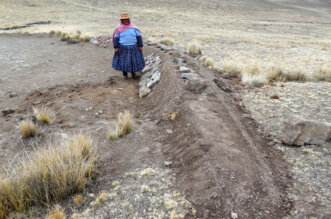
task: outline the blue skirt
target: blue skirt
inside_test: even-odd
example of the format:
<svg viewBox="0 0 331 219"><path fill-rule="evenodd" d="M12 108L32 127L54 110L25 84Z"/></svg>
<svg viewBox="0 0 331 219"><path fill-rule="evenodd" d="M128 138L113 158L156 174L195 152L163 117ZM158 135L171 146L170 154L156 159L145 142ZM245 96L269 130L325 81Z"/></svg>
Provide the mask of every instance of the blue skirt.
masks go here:
<svg viewBox="0 0 331 219"><path fill-rule="evenodd" d="M141 71L145 66L145 61L142 53L139 49L137 45L131 45L127 46L121 45L119 48L119 54L115 54L113 59L112 66L115 69L119 71L129 72L133 73Z"/></svg>

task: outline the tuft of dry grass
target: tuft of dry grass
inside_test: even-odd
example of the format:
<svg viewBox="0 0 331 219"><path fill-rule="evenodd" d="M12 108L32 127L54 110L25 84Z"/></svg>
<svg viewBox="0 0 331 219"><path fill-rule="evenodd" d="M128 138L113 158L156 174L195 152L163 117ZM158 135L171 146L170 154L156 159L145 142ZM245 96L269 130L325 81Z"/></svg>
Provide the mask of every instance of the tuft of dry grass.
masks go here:
<svg viewBox="0 0 331 219"><path fill-rule="evenodd" d="M188 45L188 54L192 56L201 55L202 53L201 46L198 41L192 41L194 42L190 42Z"/></svg>
<svg viewBox="0 0 331 219"><path fill-rule="evenodd" d="M241 80L243 84L251 86L254 86L266 83L267 81L267 75L265 74L252 74L247 72L243 72L242 75Z"/></svg>
<svg viewBox="0 0 331 219"><path fill-rule="evenodd" d="M19 124L19 126L20 132L23 138L33 137L36 136L40 135L40 130L33 122L29 120L30 121L21 121Z"/></svg>
<svg viewBox="0 0 331 219"><path fill-rule="evenodd" d="M64 32L62 32L61 36L64 37L69 37L69 34Z"/></svg>
<svg viewBox="0 0 331 219"><path fill-rule="evenodd" d="M213 64L213 59L209 57L208 56L205 60L204 65L208 67L211 66L209 67L213 67L214 63Z"/></svg>
<svg viewBox="0 0 331 219"><path fill-rule="evenodd" d="M322 68L315 72L314 71L313 77L318 80L320 81L324 81L331 82L331 66L327 67L328 66L322 66L324 67L320 67Z"/></svg>
<svg viewBox="0 0 331 219"><path fill-rule="evenodd" d="M132 125L132 116L130 112L128 111L124 111L124 113L119 113L118 116L117 122L112 126L108 127L108 135L111 140L116 140L114 139L120 138L127 134L131 131Z"/></svg>
<svg viewBox="0 0 331 219"><path fill-rule="evenodd" d="M0 176L0 218L4 218L12 211L22 212L32 206L49 204L53 201L58 201L66 198L75 193L82 192L95 169L96 157L96 153L92 148L91 137L81 134L69 139L60 141L58 145L38 150L21 162L17 169L14 170L6 175Z"/></svg>
<svg viewBox="0 0 331 219"><path fill-rule="evenodd" d="M76 205L81 203L81 201L82 203L84 199L82 195L78 194L80 195L76 195L73 200L74 201L74 205L75 203Z"/></svg>
<svg viewBox="0 0 331 219"><path fill-rule="evenodd" d="M72 40L80 40L80 35L76 34L77 35L71 35L68 37Z"/></svg>
<svg viewBox="0 0 331 219"><path fill-rule="evenodd" d="M227 62L223 64L222 69L230 74L231 76L236 77L240 76L240 75L242 71L242 66L239 65L234 62Z"/></svg>
<svg viewBox="0 0 331 219"><path fill-rule="evenodd" d="M89 42L91 39L91 37L84 35L86 36L81 36L80 39L85 42Z"/></svg>
<svg viewBox="0 0 331 219"><path fill-rule="evenodd" d="M161 40L160 43L167 46L171 46L174 45L174 42L169 39L163 39L165 40Z"/></svg>
<svg viewBox="0 0 331 219"><path fill-rule="evenodd" d="M54 35L55 33L54 29L53 31L52 29L49 33L50 35Z"/></svg>
<svg viewBox="0 0 331 219"><path fill-rule="evenodd" d="M57 205L51 210L50 210L49 214L48 219L66 219L66 215L63 208L59 205Z"/></svg>
<svg viewBox="0 0 331 219"><path fill-rule="evenodd" d="M97 206L98 205L99 205L105 201L106 201L107 198L107 194L105 190L101 190L103 191L100 191L98 197L97 197L95 202Z"/></svg>
<svg viewBox="0 0 331 219"><path fill-rule="evenodd" d="M268 75L268 79L270 80L281 81L281 82L292 81L304 82L308 80L310 80L309 79L308 75L300 71L285 72L285 71L278 67L273 67L269 69Z"/></svg>
<svg viewBox="0 0 331 219"><path fill-rule="evenodd" d="M79 30L76 31L77 35L81 35L81 31Z"/></svg>
<svg viewBox="0 0 331 219"><path fill-rule="evenodd" d="M42 107L38 108L34 107L33 110L34 114L39 122L47 124L49 124L53 121L55 117L55 113L54 112L51 108L46 107Z"/></svg>
<svg viewBox="0 0 331 219"><path fill-rule="evenodd" d="M61 31L57 31L54 33L58 36L61 36L62 32Z"/></svg>

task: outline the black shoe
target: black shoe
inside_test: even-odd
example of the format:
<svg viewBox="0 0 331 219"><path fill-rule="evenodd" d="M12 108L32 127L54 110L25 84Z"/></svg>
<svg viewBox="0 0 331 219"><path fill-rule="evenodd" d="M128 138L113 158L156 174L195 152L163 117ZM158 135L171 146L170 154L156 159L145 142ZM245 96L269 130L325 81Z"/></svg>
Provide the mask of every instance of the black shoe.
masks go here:
<svg viewBox="0 0 331 219"><path fill-rule="evenodd" d="M135 73L131 73L132 75L132 79L135 79L136 78L136 74Z"/></svg>
<svg viewBox="0 0 331 219"><path fill-rule="evenodd" d="M128 78L127 72L123 72L123 76L124 80L127 80Z"/></svg>

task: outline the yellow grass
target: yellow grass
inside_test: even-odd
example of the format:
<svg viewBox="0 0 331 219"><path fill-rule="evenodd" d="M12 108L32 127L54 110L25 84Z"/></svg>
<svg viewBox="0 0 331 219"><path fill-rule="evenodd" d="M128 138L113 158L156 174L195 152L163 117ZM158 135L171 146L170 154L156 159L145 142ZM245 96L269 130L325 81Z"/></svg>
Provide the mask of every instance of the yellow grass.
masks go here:
<svg viewBox="0 0 331 219"><path fill-rule="evenodd" d="M66 217L66 215L63 208L61 206L57 205L51 210L50 210L48 219L65 219Z"/></svg>
<svg viewBox="0 0 331 219"><path fill-rule="evenodd" d="M81 35L81 31L79 30L78 30L75 32L79 35Z"/></svg>
<svg viewBox="0 0 331 219"><path fill-rule="evenodd" d="M190 42L188 45L188 54L192 55L190 56L200 55L202 54L201 45L197 42L199 41L192 41L194 42Z"/></svg>
<svg viewBox="0 0 331 219"><path fill-rule="evenodd" d="M30 121L22 121L19 123L19 127L21 135L25 138L32 137L40 135L40 131L38 127L36 127L36 126L33 122L29 120Z"/></svg>
<svg viewBox="0 0 331 219"><path fill-rule="evenodd" d="M292 71L286 72L280 68L278 67L274 67L270 69L268 73L268 78L269 80L282 81L280 82L293 81L304 82L308 80L310 80L309 79L308 75L300 71Z"/></svg>
<svg viewBox="0 0 331 219"><path fill-rule="evenodd" d="M80 40L80 35L76 34L77 35L71 35L68 37L72 40Z"/></svg>
<svg viewBox="0 0 331 219"><path fill-rule="evenodd" d="M114 139L120 138L127 134L131 131L132 125L132 117L130 112L128 111L124 111L124 113L119 113L118 116L117 122L113 125L108 128L109 138L112 140L116 140Z"/></svg>
<svg viewBox="0 0 331 219"><path fill-rule="evenodd" d="M317 71L313 74L313 77L318 80L323 81L331 82L331 66L323 66L322 68Z"/></svg>
<svg viewBox="0 0 331 219"><path fill-rule="evenodd" d="M91 37L87 36L81 36L80 39L85 42L89 42L91 39Z"/></svg>
<svg viewBox="0 0 331 219"><path fill-rule="evenodd" d="M107 197L107 194L105 190L101 190L103 191L100 191L98 197L96 199L95 203L98 205L105 201Z"/></svg>
<svg viewBox="0 0 331 219"><path fill-rule="evenodd" d="M62 32L61 36L64 37L69 37L69 34L64 32Z"/></svg>
<svg viewBox="0 0 331 219"><path fill-rule="evenodd" d="M20 163L19 167L5 175L0 176L0 218L4 218L12 211L22 212L26 210L31 206L38 205L44 205L49 204L53 201L57 201L62 200L75 193L83 191L95 168L96 155L92 147L91 138L81 134L67 140L63 140L56 145L48 147L47 149L41 149L32 154Z"/></svg>
<svg viewBox="0 0 331 219"><path fill-rule="evenodd" d="M83 203L83 199L84 200L82 195L78 194L80 195L76 195L73 200L74 201L74 205L75 203L76 205L81 203L82 201Z"/></svg>
<svg viewBox="0 0 331 219"><path fill-rule="evenodd" d="M232 62L227 62L223 64L222 69L227 72L232 76L238 76L240 75L242 70L242 66L237 64L238 63Z"/></svg>
<svg viewBox="0 0 331 219"><path fill-rule="evenodd" d="M36 108L33 108L34 115L35 115L38 121L46 124L50 124L54 119L55 115L54 111L51 109L46 107L42 107L38 108L34 107Z"/></svg>
<svg viewBox="0 0 331 219"><path fill-rule="evenodd" d="M54 35L55 33L54 29L53 31L52 29L49 33L51 34L49 35Z"/></svg>
<svg viewBox="0 0 331 219"><path fill-rule="evenodd" d="M161 40L160 43L167 46L171 46L174 45L174 42L168 39L163 39L165 40Z"/></svg>
<svg viewBox="0 0 331 219"><path fill-rule="evenodd" d="M205 66L210 67L208 66L213 67L214 63L212 58L208 57L207 57L204 63Z"/></svg>
<svg viewBox="0 0 331 219"><path fill-rule="evenodd" d="M55 34L59 36L61 36L62 32L60 31L56 31Z"/></svg>

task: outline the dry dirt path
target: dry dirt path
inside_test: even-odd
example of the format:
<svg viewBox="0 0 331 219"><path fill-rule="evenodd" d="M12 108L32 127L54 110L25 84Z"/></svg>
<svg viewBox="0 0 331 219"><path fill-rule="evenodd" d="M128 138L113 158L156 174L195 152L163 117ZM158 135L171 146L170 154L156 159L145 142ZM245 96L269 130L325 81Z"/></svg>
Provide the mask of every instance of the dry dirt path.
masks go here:
<svg viewBox="0 0 331 219"><path fill-rule="evenodd" d="M36 148L41 147L48 141L65 136L71 133L82 131L92 135L99 154L99 174L88 191L95 194L101 190L106 190L109 199L102 206L95 206L91 197L86 194L87 201L79 206L72 206L70 200L62 203L66 208L68 214L78 213L87 218L107 218L150 217L165 218L176 215L190 217L228 218L236 214L241 218L279 218L286 215L291 207L286 198L286 190L290 183L287 170L287 165L281 158L282 154L268 145L268 140L257 134L255 122L242 116L242 110L233 99L231 95L220 90L213 81L215 74L197 63L191 58L175 52L171 55L154 48L145 47L145 55L153 53L161 57L162 63L162 79L153 89L152 93L144 99L139 99L136 80L123 81L118 72L111 70L110 62L114 51L89 44L69 45L49 36L0 35L0 46L3 52L0 58L0 73L1 79L0 94L1 110L6 107L16 112L0 117L1 126L0 147L0 169L5 169L17 157ZM18 121L29 116L32 106L49 106L54 108L57 113L57 119L53 125L42 128L42 134L39 138L26 141L20 139L17 127ZM133 131L124 138L114 142L107 139L107 126L123 109L129 109L134 115ZM185 89L186 81L181 79L173 56L182 56L201 79L207 81L208 87L201 92L193 93ZM166 120L162 114L180 111L180 116L174 121Z"/></svg>

